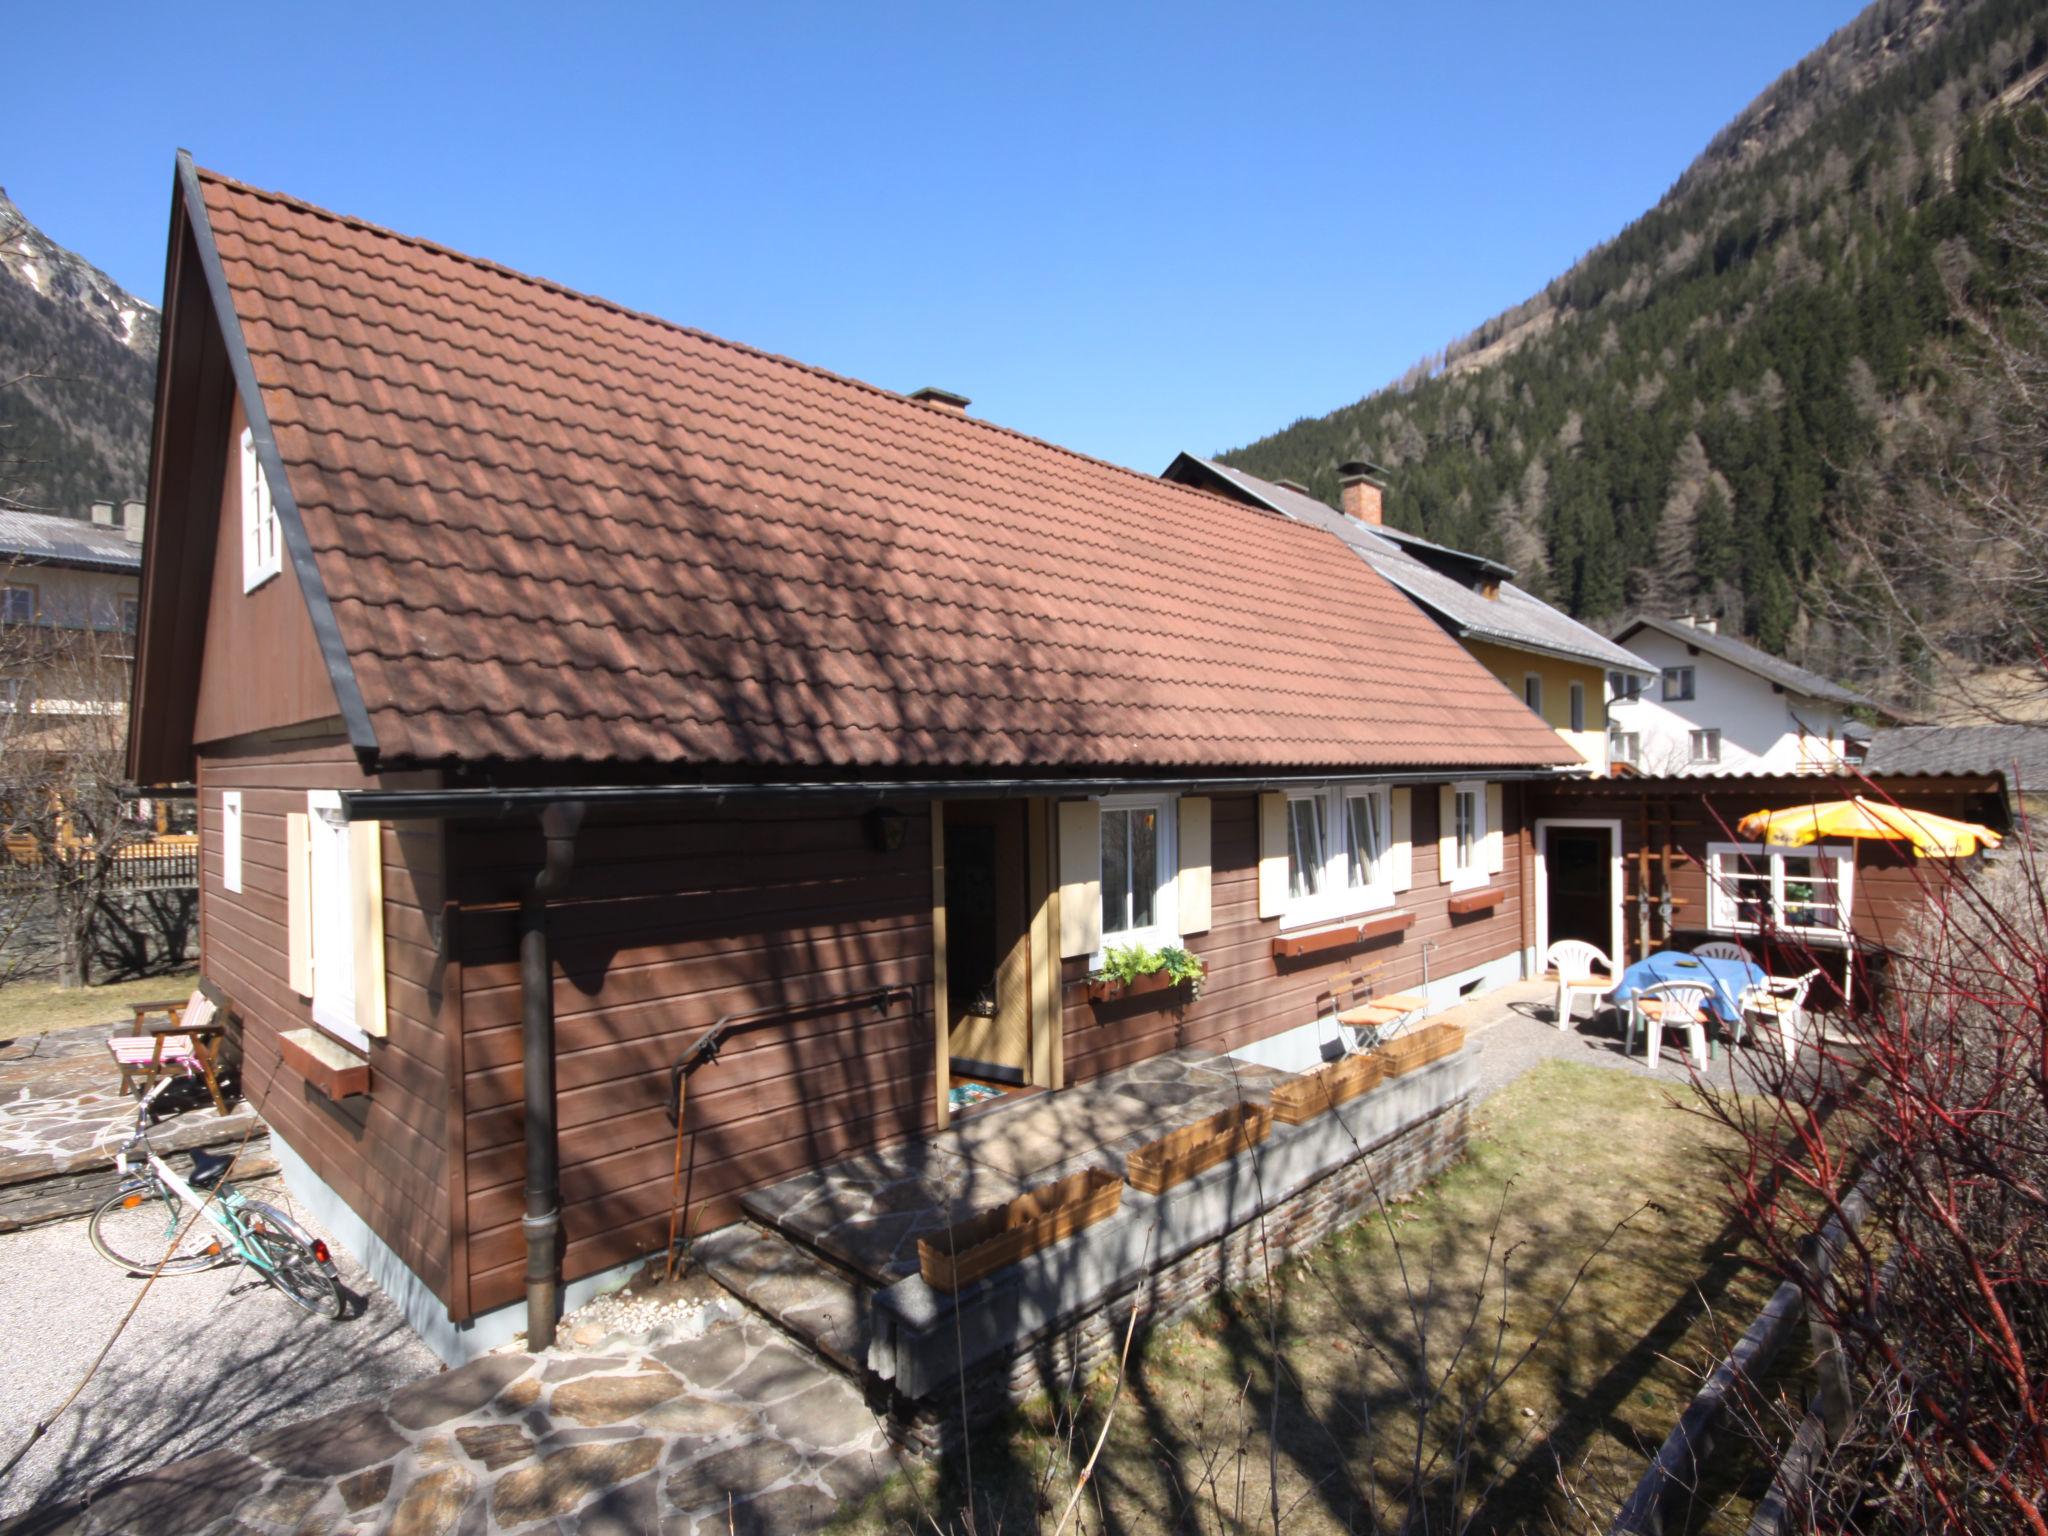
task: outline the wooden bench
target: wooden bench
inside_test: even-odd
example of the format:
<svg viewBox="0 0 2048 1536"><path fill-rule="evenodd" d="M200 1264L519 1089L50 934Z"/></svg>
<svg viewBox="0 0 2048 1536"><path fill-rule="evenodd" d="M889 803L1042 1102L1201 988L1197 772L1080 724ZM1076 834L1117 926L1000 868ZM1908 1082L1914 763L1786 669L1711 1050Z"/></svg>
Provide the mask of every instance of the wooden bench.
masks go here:
<svg viewBox="0 0 2048 1536"><path fill-rule="evenodd" d="M214 999L198 988L187 999L136 1003L132 1005L133 1033L108 1039L108 1049L120 1073L121 1092L131 1092L138 1081L146 1087L169 1075L197 1073L204 1081L217 1112L225 1117L230 1111L219 1082L220 1051L227 1035L227 1025ZM162 1022L150 1022L157 1015Z"/></svg>

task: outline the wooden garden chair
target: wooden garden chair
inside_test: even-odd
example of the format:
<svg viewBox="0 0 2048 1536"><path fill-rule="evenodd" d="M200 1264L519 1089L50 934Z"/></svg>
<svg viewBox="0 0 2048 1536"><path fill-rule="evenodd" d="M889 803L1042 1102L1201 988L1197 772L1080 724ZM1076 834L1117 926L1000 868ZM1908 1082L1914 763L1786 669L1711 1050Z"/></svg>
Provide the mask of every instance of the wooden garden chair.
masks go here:
<svg viewBox="0 0 2048 1536"><path fill-rule="evenodd" d="M215 1001L197 988L185 1001L156 1001L133 1004L133 1033L108 1039L108 1049L120 1072L122 1093L132 1092L138 1082L145 1088L164 1077L177 1074L196 1075L204 1081L217 1112L224 1117L230 1112L219 1082L219 1055L228 1030Z"/></svg>

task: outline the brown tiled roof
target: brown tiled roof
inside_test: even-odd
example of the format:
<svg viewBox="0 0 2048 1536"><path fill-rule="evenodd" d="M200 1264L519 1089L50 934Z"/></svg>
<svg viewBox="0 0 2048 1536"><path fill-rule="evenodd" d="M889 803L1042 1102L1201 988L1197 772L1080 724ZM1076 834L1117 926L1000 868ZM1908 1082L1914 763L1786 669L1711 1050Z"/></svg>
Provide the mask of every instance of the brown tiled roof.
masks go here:
<svg viewBox="0 0 2048 1536"><path fill-rule="evenodd" d="M394 759L618 760L785 768L951 769L1539 765L1571 754L1414 606L1320 530L1067 452L998 427L648 317L202 172L203 198L264 404L382 755Z"/></svg>

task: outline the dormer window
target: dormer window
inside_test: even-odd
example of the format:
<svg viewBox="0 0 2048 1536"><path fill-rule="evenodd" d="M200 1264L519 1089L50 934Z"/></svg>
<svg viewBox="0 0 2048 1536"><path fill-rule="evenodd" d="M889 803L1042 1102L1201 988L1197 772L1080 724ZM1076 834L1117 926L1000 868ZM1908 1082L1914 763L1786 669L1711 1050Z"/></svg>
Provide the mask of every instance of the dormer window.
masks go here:
<svg viewBox="0 0 2048 1536"><path fill-rule="evenodd" d="M282 552L279 522L266 475L255 449L252 430L244 428L240 436L240 477L244 593L252 591L282 571Z"/></svg>

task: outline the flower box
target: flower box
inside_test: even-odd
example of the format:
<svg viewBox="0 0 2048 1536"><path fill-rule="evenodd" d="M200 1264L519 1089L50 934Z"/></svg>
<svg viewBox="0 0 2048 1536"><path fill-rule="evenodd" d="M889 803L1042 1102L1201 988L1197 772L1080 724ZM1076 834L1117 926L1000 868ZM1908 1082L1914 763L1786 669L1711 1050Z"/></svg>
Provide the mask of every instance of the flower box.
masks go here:
<svg viewBox="0 0 2048 1536"><path fill-rule="evenodd" d="M278 1038L280 1054L286 1067L299 1074L311 1088L332 1100L368 1095L371 1087L370 1067L366 1059L352 1052L316 1028L305 1027L281 1033Z"/></svg>
<svg viewBox="0 0 2048 1536"><path fill-rule="evenodd" d="M1176 989L1181 984L1164 970L1139 975L1127 982L1119 978L1103 977L1091 978L1087 983L1087 996L1091 1002L1106 1002Z"/></svg>
<svg viewBox="0 0 2048 1536"><path fill-rule="evenodd" d="M1131 1187L1155 1196L1242 1151L1263 1142L1271 1128L1272 1112L1268 1107L1247 1101L1179 1129L1132 1152L1127 1162L1126 1178Z"/></svg>
<svg viewBox="0 0 2048 1536"><path fill-rule="evenodd" d="M1377 1054L1385 1058L1387 1076L1399 1075L1461 1050L1465 1043L1464 1027L1447 1021L1426 1025L1397 1037L1383 1046Z"/></svg>
<svg viewBox="0 0 2048 1536"><path fill-rule="evenodd" d="M1387 1075L1382 1051L1349 1056L1311 1072L1276 1085L1272 1092L1273 1114L1284 1123L1298 1125L1372 1089Z"/></svg>
<svg viewBox="0 0 2048 1536"><path fill-rule="evenodd" d="M1272 951L1275 959L1292 959L1332 950L1351 948L1403 932L1416 921L1413 911L1397 911L1291 934L1276 935L1272 941Z"/></svg>
<svg viewBox="0 0 2048 1536"><path fill-rule="evenodd" d="M1119 1208L1124 1184L1118 1176L1094 1167L1030 1191L999 1207L976 1215L935 1235L917 1240L921 1276L934 1290L951 1293L1030 1254L1053 1245L1103 1219Z"/></svg>
<svg viewBox="0 0 2048 1536"><path fill-rule="evenodd" d="M1489 887L1482 889L1456 893L1448 898L1447 907L1451 916L1466 916L1491 911L1502 903L1507 895L1503 887Z"/></svg>

